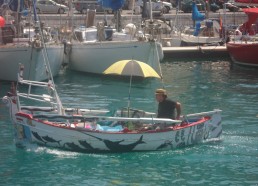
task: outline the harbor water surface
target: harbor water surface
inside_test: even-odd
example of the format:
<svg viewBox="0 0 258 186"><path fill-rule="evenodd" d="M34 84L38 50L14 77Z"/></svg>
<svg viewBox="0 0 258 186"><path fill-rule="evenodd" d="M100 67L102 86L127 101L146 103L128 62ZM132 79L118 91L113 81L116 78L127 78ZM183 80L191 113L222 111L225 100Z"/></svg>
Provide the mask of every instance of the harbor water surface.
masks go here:
<svg viewBox="0 0 258 186"><path fill-rule="evenodd" d="M203 60L199 61L181 61L166 59L161 64L163 79L145 79L133 78L130 96L129 95L129 79L105 76L99 76L66 70L62 70L55 80L58 92L64 105L70 107L101 109L115 109L127 106L129 97L131 107L154 112L158 109L154 94L155 89L164 86L167 90L170 98L181 102L184 114L208 111L215 109L222 109L223 132L220 138L207 141L195 146L166 151L144 152L97 154L87 154L71 152L39 146L34 144L28 145L26 149L16 148L13 139L13 130L7 109L0 102L0 185L94 185L98 186L121 185L135 186L140 185L150 186L163 185L167 186L176 185L258 185L258 69L247 68L236 66L231 67L228 59L212 61ZM0 82L0 96L3 97L10 88L10 82Z"/></svg>

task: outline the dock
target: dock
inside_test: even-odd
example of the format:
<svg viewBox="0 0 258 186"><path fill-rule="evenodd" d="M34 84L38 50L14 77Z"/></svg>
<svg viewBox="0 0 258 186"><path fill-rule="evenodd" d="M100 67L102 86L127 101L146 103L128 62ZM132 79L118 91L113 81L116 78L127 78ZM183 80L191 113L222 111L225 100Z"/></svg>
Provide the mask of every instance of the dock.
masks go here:
<svg viewBox="0 0 258 186"><path fill-rule="evenodd" d="M229 57L229 55L228 53L225 45L221 46L199 46L173 47L163 47L164 56L167 57L184 58L195 57L193 58L200 57Z"/></svg>

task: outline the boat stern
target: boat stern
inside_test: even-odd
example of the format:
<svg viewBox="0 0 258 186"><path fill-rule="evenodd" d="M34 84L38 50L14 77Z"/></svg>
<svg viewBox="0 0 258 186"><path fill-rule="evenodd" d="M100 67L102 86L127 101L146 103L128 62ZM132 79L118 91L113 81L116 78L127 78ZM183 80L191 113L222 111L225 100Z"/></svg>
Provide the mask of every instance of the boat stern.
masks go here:
<svg viewBox="0 0 258 186"><path fill-rule="evenodd" d="M210 138L218 138L222 133L222 121L221 112L223 111L219 110L215 110L211 117L210 124Z"/></svg>

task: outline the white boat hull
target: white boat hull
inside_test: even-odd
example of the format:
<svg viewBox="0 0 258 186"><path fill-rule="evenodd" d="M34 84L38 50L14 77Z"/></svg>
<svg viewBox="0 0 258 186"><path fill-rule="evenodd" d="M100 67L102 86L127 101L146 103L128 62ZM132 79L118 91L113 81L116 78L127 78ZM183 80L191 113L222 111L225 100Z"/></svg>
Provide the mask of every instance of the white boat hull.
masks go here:
<svg viewBox="0 0 258 186"><path fill-rule="evenodd" d="M162 59L163 59L164 55L162 49L161 44L153 42L129 41L107 41L109 42L87 43L76 43L72 44L72 48L70 53L69 64L69 68L73 70L91 73L102 74L110 66L114 63L120 60L129 59L133 59L141 61L146 63L156 70L159 74L160 71L159 64Z"/></svg>
<svg viewBox="0 0 258 186"><path fill-rule="evenodd" d="M213 44L217 45L222 41L220 37L212 37L196 36L188 34L181 33L181 41L182 41L190 45L200 45L209 44Z"/></svg>
<svg viewBox="0 0 258 186"><path fill-rule="evenodd" d="M25 147L27 143L31 143L73 151L82 152L120 152L143 151L147 151L168 150L200 143L208 139L217 138L222 134L221 114L221 110L217 110L206 112L186 115L183 119L183 121L151 117L147 118L142 117L138 118L130 118L115 116L117 117L80 115L68 115L52 114L53 110L47 108L37 107L31 108L32 110L24 109L17 111L16 98L11 96L6 96L2 99L4 103L9 109L12 123L14 127L16 145L19 147ZM110 122L121 128L115 128L105 125ZM147 125L148 128L142 127Z"/></svg>
<svg viewBox="0 0 258 186"><path fill-rule="evenodd" d="M218 137L222 131L220 114L214 114L212 117L213 123L208 119L203 118L203 119L188 125L174 126L169 129L163 130L135 131L130 131L108 132L96 130L90 130L84 127L77 127L75 126L71 127L58 125L54 126L52 122L44 121L33 118L30 114L18 113L15 119L15 126L17 130L17 138L42 145L73 151L84 152L119 152L142 151L168 150L200 143L209 138Z"/></svg>
<svg viewBox="0 0 258 186"><path fill-rule="evenodd" d="M0 71L0 80L13 81L17 81L17 74L19 70L19 63L23 64L25 68L23 78L34 81L42 81L48 79L48 75L45 69L45 63L44 61L46 57L43 53L43 48L34 48L30 46L25 44L20 46L14 45L8 44L10 45L5 45L0 47L0 60L1 58L0 66L1 64ZM51 71L53 76L56 76L59 72L63 61L63 57L64 49L63 45L47 45L47 53L49 60Z"/></svg>

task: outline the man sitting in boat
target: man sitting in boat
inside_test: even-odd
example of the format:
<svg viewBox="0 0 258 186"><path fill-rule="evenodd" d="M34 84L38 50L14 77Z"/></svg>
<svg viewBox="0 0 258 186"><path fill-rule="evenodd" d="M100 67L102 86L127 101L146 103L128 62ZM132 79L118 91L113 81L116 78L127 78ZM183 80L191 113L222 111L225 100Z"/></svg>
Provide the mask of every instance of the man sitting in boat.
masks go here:
<svg viewBox="0 0 258 186"><path fill-rule="evenodd" d="M167 95L166 90L162 89L157 89L155 93L156 95L156 100L157 100L159 104L158 105L158 113L157 117L160 118L176 119L178 120L180 119L181 111L181 105L179 102L175 101L172 100L167 98ZM176 110L176 114L175 112Z"/></svg>

